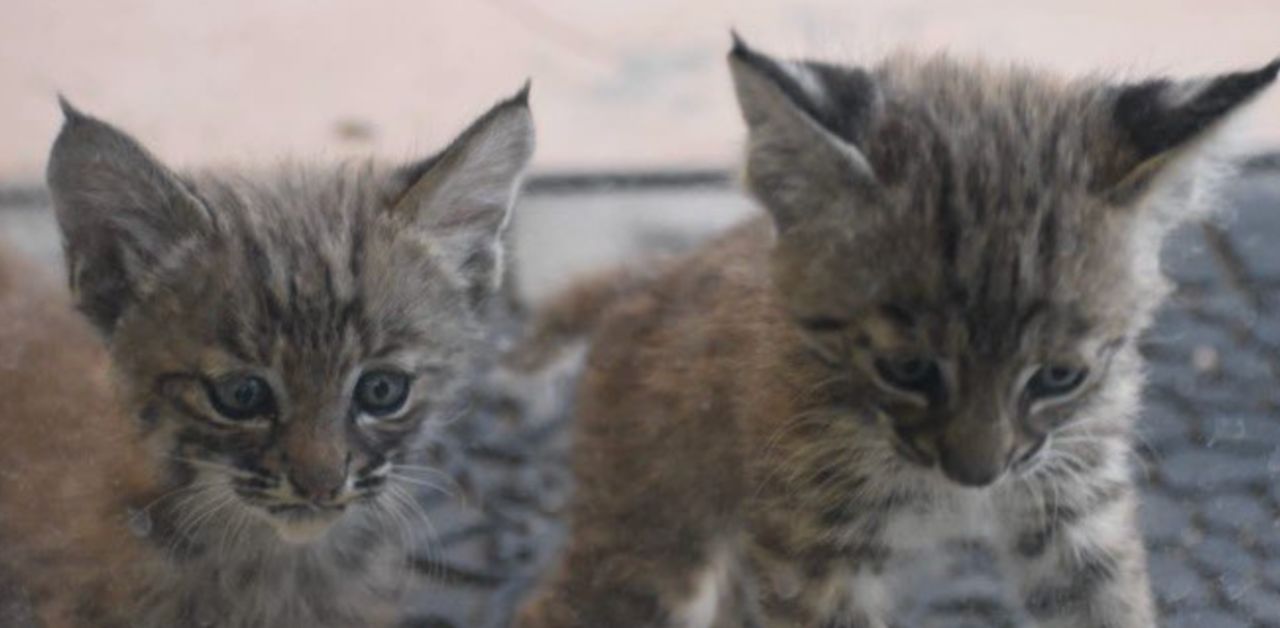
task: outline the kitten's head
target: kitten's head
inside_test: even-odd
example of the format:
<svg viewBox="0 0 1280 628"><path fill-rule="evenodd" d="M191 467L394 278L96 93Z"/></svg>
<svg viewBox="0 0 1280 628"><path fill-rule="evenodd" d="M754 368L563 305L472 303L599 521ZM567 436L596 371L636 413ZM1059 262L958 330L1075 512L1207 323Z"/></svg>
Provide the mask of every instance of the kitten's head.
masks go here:
<svg viewBox="0 0 1280 628"><path fill-rule="evenodd" d="M966 485L985 485L1034 455L1053 431L1130 413L1138 367L1133 342L1166 290L1158 269L1159 239L1185 208L1167 191L1180 181L1199 138L1275 78L1280 61L1259 69L1184 82L1157 80L1128 84L1059 80L1022 70L997 71L942 59L893 59L874 69L772 59L738 42L730 55L731 70L749 132L746 183L772 217L778 234L773 262L774 284L794 319L825 363L851 374L847 381L887 419L895 445L903 456L928 465L937 462L948 477Z"/></svg>
<svg viewBox="0 0 1280 628"><path fill-rule="evenodd" d="M412 485L437 483L408 464L432 424L448 418L467 369L483 341L483 309L501 277L501 236L535 141L525 91L493 107L438 155L394 170L365 165L320 169L287 168L263 177L221 173L182 175L173 172L122 131L64 105L66 121L52 151L47 175L63 236L70 282L78 307L107 340L129 409L142 419L150 446L180 478L200 487L207 500L179 499L174 503L225 503L261 515L287 540L314 538L349 511L394 504Z"/></svg>

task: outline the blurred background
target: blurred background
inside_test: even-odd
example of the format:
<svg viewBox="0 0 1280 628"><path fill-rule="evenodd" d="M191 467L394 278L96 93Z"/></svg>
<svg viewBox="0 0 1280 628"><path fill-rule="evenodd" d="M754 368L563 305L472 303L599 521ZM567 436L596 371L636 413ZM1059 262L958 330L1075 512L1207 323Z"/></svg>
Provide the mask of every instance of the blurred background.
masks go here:
<svg viewBox="0 0 1280 628"><path fill-rule="evenodd" d="M776 53L866 62L892 50L944 51L1060 71L1140 77L1155 72L1183 76L1259 66L1280 55L1280 0L1118 0L928 2L921 0L380 0L0 1L0 239L58 269L62 261L41 175L47 151L60 122L54 94L62 92L81 108L127 129L172 166L262 166L287 157L306 160L369 156L398 161L432 153L492 102L512 93L529 77L540 142L533 176L513 227L518 292L535 302L591 268L682 251L757 210L732 184L742 132L724 61L732 26L757 47ZM1154 584L1169 627L1280 627L1280 246L1280 88L1272 88L1233 128L1225 145L1243 167L1227 190L1219 218L1181 230L1166 249L1165 264L1178 289L1142 346L1153 367L1137 465ZM565 532L558 516L573 482L565 467L567 402L533 408L482 390L474 417L458 422L438 453L439 463L468 488L469 503L423 498L440 530L436 584L423 590L414 627L503 626L507 612L554 553ZM907 567L899 614L903 625L919 628L983 628L1024 625L980 544L966 544Z"/></svg>
<svg viewBox="0 0 1280 628"><path fill-rule="evenodd" d="M48 148L60 122L54 94L63 93L82 109L127 129L173 166L267 166L281 159L416 158L437 149L479 112L533 78L532 104L540 136L533 172L543 175L587 174L567 181L577 193L604 174L683 173L704 182L734 169L743 133L724 62L732 27L756 46L775 53L869 62L892 50L938 51L1042 67L1060 72L1139 76L1155 72L1182 76L1256 67L1280 55L1280 3L1275 0L1091 0L942 2L919 0L411 0L222 0L215 2L156 0L0 0L0 194L39 189ZM574 269L616 262L664 239L696 238L731 223L750 209L738 199L715 195L675 203L613 189L603 206L579 193L557 200L548 212L534 199L522 213L514 235L525 256L518 289L535 301L563 285ZM1244 154L1280 148L1280 89L1265 95L1231 130L1229 147ZM13 237L32 254L50 250L25 230ZM572 238L573 247L556 246L557 238Z"/></svg>
<svg viewBox="0 0 1280 628"><path fill-rule="evenodd" d="M1157 71L1183 75L1262 65L1280 54L1280 3L1275 0L1111 0L942 2L921 0L382 0L221 0L217 2L158 0L0 0L0 183L38 181L58 117L53 95L61 90L80 107L134 131L161 155L180 164L254 163L285 154L406 158L436 147L484 107L534 78L533 103L540 132L537 168L543 172L726 167L742 134L723 62L731 26L766 51L867 61L893 49L944 50L1077 73L1099 71L1124 75ZM1280 94L1270 94L1255 110L1248 140L1252 145L1280 145Z"/></svg>

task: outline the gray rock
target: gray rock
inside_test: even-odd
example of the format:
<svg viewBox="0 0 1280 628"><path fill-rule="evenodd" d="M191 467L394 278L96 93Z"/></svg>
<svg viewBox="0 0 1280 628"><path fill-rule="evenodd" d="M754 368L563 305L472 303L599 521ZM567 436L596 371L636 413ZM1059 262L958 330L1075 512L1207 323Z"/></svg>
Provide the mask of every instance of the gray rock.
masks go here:
<svg viewBox="0 0 1280 628"><path fill-rule="evenodd" d="M1162 461L1161 472L1170 487L1177 490L1208 494L1226 489L1235 489L1265 483L1271 478L1265 461L1252 457L1241 457L1226 451L1200 448L1183 450L1170 455Z"/></svg>
<svg viewBox="0 0 1280 628"><path fill-rule="evenodd" d="M1154 552L1149 559L1150 575L1153 587L1162 606L1177 608L1202 606L1209 603L1212 599L1209 588L1197 571L1190 566L1186 558L1176 556L1169 552Z"/></svg>

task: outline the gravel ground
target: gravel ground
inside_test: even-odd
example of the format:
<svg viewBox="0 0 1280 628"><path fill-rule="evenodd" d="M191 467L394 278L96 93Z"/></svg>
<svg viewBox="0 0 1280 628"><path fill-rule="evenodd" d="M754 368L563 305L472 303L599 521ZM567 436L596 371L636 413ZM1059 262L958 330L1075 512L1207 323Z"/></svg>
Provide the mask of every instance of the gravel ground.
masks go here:
<svg viewBox="0 0 1280 628"><path fill-rule="evenodd" d="M1214 223L1185 228L1168 244L1165 262L1178 290L1143 343L1152 368L1137 468L1143 492L1143 518L1153 581L1167 627L1280 627L1280 482L1280 329L1280 169L1260 166L1230 192L1232 211ZM462 497L422 496L439 533L434 549L416 562L427 579L410 627L431 628L504 626L513 605L564 538L559 516L572 485L565 466L567 409L557 404L536 411L482 390L476 392L473 417L457 423L436 449L437 463L457 478ZM898 625L916 628L969 628L1022 625L1023 617L1011 608L987 548L976 542L949 547L939 558L903 566ZM0 194L0 235L35 255L56 261L53 231L39 194L21 198ZM699 236L668 224L629 244L632 249L678 247ZM555 189L532 195L529 205L543 212L582 200L574 190ZM702 205L722 194L725 216L743 212L742 200L714 182L697 190ZM644 197L655 207L679 207L685 190L675 188ZM587 206L608 206L606 192ZM536 224L538 211L525 212ZM559 382L567 390L571 377Z"/></svg>

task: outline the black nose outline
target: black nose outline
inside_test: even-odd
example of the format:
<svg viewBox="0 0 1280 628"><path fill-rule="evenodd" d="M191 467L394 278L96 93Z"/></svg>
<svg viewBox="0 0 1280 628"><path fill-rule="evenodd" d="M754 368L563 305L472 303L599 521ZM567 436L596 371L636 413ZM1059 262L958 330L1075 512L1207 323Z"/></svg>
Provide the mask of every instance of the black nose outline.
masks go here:
<svg viewBox="0 0 1280 628"><path fill-rule="evenodd" d="M1048 435L1043 435L1038 438L1034 444L1023 453L1010 461L1008 468L1013 469L1019 468L1027 464L1044 449L1048 439Z"/></svg>

